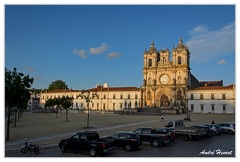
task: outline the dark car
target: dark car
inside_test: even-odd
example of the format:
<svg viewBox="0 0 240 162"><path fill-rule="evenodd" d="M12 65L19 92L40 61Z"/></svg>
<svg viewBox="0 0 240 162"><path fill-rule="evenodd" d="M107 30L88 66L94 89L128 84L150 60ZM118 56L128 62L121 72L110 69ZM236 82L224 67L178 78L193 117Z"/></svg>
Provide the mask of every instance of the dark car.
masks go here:
<svg viewBox="0 0 240 162"><path fill-rule="evenodd" d="M135 133L129 132L117 132L119 133L115 133L107 138L114 139L116 147L123 147L126 151L130 151L134 149L136 149L140 146L142 145L142 141L141 141L139 136Z"/></svg>
<svg viewBox="0 0 240 162"><path fill-rule="evenodd" d="M214 131L207 126L203 125L193 125L195 126L191 126L191 128L201 128L205 130L206 130L206 134L203 135L203 137L208 137L208 138L213 136L214 135Z"/></svg>
<svg viewBox="0 0 240 162"><path fill-rule="evenodd" d="M174 142L176 138L174 131L174 129L170 128L158 128L157 131L167 134L165 133L169 133L171 138L171 142Z"/></svg>
<svg viewBox="0 0 240 162"><path fill-rule="evenodd" d="M139 134L137 135L139 135L142 142L146 142L150 143L153 147L157 147L162 146L166 144L168 144L172 142L171 140L171 136L170 133L164 133L157 131L155 127L146 127L144 128L139 128L132 132Z"/></svg>
<svg viewBox="0 0 240 162"><path fill-rule="evenodd" d="M115 148L115 145L114 140L106 138L99 138L99 134L97 132L93 131L85 131L83 132L79 132L71 137L70 138L62 139L59 144L59 147L62 151L64 153L70 150L85 151L89 151L89 155L92 156L96 156L104 152L108 152Z"/></svg>
<svg viewBox="0 0 240 162"><path fill-rule="evenodd" d="M209 127L213 132L213 135L218 135L222 134L222 128L220 127L216 124L204 124L204 125Z"/></svg>

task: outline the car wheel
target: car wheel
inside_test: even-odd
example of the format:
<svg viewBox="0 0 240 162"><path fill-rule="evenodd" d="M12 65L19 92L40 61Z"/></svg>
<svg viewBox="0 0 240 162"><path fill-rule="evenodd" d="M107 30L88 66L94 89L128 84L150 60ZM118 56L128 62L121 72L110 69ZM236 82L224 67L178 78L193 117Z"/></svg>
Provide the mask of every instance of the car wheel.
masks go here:
<svg viewBox="0 0 240 162"><path fill-rule="evenodd" d="M182 138L186 141L190 140L189 135L186 135Z"/></svg>
<svg viewBox="0 0 240 162"><path fill-rule="evenodd" d="M159 147L159 141L157 139L153 139L151 144L152 144L153 147Z"/></svg>
<svg viewBox="0 0 240 162"><path fill-rule="evenodd" d="M66 145L62 145L61 148L61 150L64 154L66 151Z"/></svg>
<svg viewBox="0 0 240 162"><path fill-rule="evenodd" d="M89 151L89 155L92 157L96 157L97 155L97 150L95 148L91 148Z"/></svg>
<svg viewBox="0 0 240 162"><path fill-rule="evenodd" d="M232 130L228 130L228 134L233 134L233 131Z"/></svg>
<svg viewBox="0 0 240 162"><path fill-rule="evenodd" d="M133 150L132 149L131 145L127 144L125 147L125 150L129 152L129 151Z"/></svg>

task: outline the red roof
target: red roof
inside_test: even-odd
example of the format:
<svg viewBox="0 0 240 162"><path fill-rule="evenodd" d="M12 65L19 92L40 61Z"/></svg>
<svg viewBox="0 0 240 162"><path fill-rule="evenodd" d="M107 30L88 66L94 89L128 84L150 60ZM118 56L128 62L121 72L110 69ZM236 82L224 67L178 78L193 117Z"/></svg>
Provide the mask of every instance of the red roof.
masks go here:
<svg viewBox="0 0 240 162"><path fill-rule="evenodd" d="M235 85L231 84L232 85L224 86L203 86L192 89L190 90L212 90L227 89L235 89Z"/></svg>
<svg viewBox="0 0 240 162"><path fill-rule="evenodd" d="M111 87L107 88L100 87L96 88L93 88L85 90L73 90L67 89L53 90L42 92L45 93L58 93L71 92L75 92L90 91L98 91L96 92L105 91L140 91L140 88L136 87Z"/></svg>

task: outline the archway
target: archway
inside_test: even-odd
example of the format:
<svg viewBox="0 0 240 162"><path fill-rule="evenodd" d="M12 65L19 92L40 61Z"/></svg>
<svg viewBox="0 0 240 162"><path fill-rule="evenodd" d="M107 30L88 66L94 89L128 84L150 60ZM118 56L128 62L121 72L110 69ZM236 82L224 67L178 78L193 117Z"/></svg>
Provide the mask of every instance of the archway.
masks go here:
<svg viewBox="0 0 240 162"><path fill-rule="evenodd" d="M161 100L161 107L169 107L170 105L169 106L170 102L169 99L167 95L163 94L161 97L160 102Z"/></svg>

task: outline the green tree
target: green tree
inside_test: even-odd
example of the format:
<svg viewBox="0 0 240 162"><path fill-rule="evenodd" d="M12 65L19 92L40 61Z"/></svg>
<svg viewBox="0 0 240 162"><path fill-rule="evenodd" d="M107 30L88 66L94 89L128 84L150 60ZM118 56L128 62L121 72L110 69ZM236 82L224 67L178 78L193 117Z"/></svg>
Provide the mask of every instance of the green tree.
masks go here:
<svg viewBox="0 0 240 162"><path fill-rule="evenodd" d="M34 79L29 77L29 75L26 75L26 76L22 73L18 73L16 68L13 69L13 71L11 71L6 68L5 69L5 110L8 116L7 119L7 135L6 139L9 140L9 135L10 117L11 111L15 110L15 127L16 125L16 116L19 109L23 110L27 108L29 99L30 99L30 94L28 90L28 88L30 88L34 80Z"/></svg>
<svg viewBox="0 0 240 162"><path fill-rule="evenodd" d="M65 96L67 97L63 96L61 99L61 105L66 111L66 121L68 121L68 109L71 105L72 107L73 102L73 98L71 97Z"/></svg>
<svg viewBox="0 0 240 162"><path fill-rule="evenodd" d="M68 89L68 87L65 82L64 82L61 80L57 80L55 81L50 84L49 85L48 90L65 89Z"/></svg>

